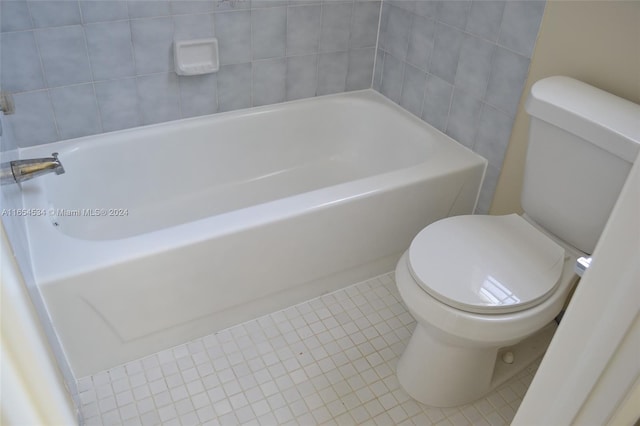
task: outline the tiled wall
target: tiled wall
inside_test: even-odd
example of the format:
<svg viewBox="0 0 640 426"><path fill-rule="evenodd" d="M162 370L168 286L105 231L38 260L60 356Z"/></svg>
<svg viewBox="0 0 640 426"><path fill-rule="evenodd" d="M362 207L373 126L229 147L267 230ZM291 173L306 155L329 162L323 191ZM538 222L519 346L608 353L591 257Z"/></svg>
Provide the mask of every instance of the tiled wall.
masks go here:
<svg viewBox="0 0 640 426"><path fill-rule="evenodd" d="M14 94L17 113L5 118L5 132L12 135L15 143L23 147L147 124L337 92L371 87L377 33L380 1L352 0L130 0L5 0L1 2L1 88ZM488 211L501 167L546 2L542 0L513 1L471 0L384 0L373 87L402 106L490 160L478 211ZM183 77L173 73L172 41L215 36L219 39L221 68L217 74Z"/></svg>
<svg viewBox="0 0 640 426"><path fill-rule="evenodd" d="M2 0L1 87L14 94L17 112L5 121L18 146L27 146L176 119L343 91L371 87L380 2L361 0L147 0L48 0ZM545 1L444 0L384 0L373 88L488 159L490 163L478 210L486 213L492 198L543 13ZM217 74L183 77L173 73L172 41L215 36L219 39L221 68Z"/></svg>
<svg viewBox="0 0 640 426"><path fill-rule="evenodd" d="M489 160L489 164L478 206L478 212L487 212L490 206L524 85L543 13L545 2L536 0L518 1L462 0L432 1L384 0L374 80L374 88L413 113Z"/></svg>
<svg viewBox="0 0 640 426"><path fill-rule="evenodd" d="M371 87L380 6L380 2L356 0L339 1L223 0L170 1L66 0L60 1L2 0L1 89L14 93L17 114L5 117L18 146L28 146L142 125L325 94ZM217 74L183 77L173 73L172 41L215 36L219 40L221 68Z"/></svg>

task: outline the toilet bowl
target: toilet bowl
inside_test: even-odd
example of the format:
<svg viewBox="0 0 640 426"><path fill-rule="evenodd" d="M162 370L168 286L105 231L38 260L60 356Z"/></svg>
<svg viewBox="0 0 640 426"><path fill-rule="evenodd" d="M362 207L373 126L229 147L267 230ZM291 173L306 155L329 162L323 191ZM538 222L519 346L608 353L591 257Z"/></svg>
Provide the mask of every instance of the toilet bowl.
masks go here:
<svg viewBox="0 0 640 426"><path fill-rule="evenodd" d="M573 79L565 77L549 77L534 84L525 107L531 117L521 202L525 213L500 216L474 215L450 217L429 225L418 234L399 261L396 270L396 282L401 298L418 323L397 367L398 381L410 396L427 405L442 407L462 405L482 397L512 377L544 354L556 328L555 318L562 309L575 281L574 266L577 258L592 253L634 161L640 151L640 106Z"/></svg>
<svg viewBox="0 0 640 426"><path fill-rule="evenodd" d="M430 406L447 407L465 404L483 396L529 365L543 354L556 328L554 319L561 310L573 282L573 266L578 254L572 247L564 248L518 215L502 216L459 216L438 221L421 231L401 258L396 269L396 282L402 299L417 322L413 335L398 364L397 373L401 386L415 399ZM465 286L455 286L463 281Z"/></svg>

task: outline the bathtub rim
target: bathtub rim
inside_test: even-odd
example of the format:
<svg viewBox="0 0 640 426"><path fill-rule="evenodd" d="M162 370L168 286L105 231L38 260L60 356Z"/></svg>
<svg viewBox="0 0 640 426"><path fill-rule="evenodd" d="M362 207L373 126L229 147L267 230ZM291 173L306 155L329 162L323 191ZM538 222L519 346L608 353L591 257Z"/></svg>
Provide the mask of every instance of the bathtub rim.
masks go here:
<svg viewBox="0 0 640 426"><path fill-rule="evenodd" d="M34 272L40 285L100 268L105 268L115 264L148 256L171 249L176 249L249 228L259 227L275 221L281 221L316 210L328 208L334 204L377 194L419 182L430 177L436 177L444 173L435 173L430 164L422 164L409 168L377 175L271 201L141 234L115 240L87 240L75 238L56 230L47 216L26 217L30 253L34 261ZM37 197L25 197L25 208L40 208L38 201L44 201L44 195L40 193ZM55 251L44 253L46 247L34 247L32 241L45 240L56 243ZM71 251L80 254L81 258L67 256ZM109 257L105 258L105 251L110 252ZM204 234L201 229L209 229ZM126 251L118 249L126 246ZM34 234L39 236L33 239Z"/></svg>

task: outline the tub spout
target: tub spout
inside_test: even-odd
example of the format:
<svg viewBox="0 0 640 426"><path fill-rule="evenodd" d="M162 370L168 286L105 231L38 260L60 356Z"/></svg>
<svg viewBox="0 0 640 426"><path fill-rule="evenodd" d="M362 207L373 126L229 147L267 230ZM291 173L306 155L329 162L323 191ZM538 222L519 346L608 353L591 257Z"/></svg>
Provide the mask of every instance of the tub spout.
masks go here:
<svg viewBox="0 0 640 426"><path fill-rule="evenodd" d="M2 164L0 170L1 184L15 183L19 183L41 175L53 172L58 175L65 173L64 168L58 158L58 153L53 153L52 157L29 159L21 160L17 160Z"/></svg>

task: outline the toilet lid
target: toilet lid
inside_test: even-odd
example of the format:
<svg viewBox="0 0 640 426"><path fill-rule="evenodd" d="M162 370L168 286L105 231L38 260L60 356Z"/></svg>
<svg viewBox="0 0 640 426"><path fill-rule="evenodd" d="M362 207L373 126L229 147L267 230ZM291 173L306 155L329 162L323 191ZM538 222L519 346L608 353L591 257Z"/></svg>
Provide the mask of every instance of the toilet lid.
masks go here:
<svg viewBox="0 0 640 426"><path fill-rule="evenodd" d="M564 263L564 249L517 214L502 216L474 215L447 218L429 225L418 234L410 246L408 259L409 269L417 283L434 298L457 309L475 313L506 313L519 311L541 303L551 294L559 282Z"/></svg>

